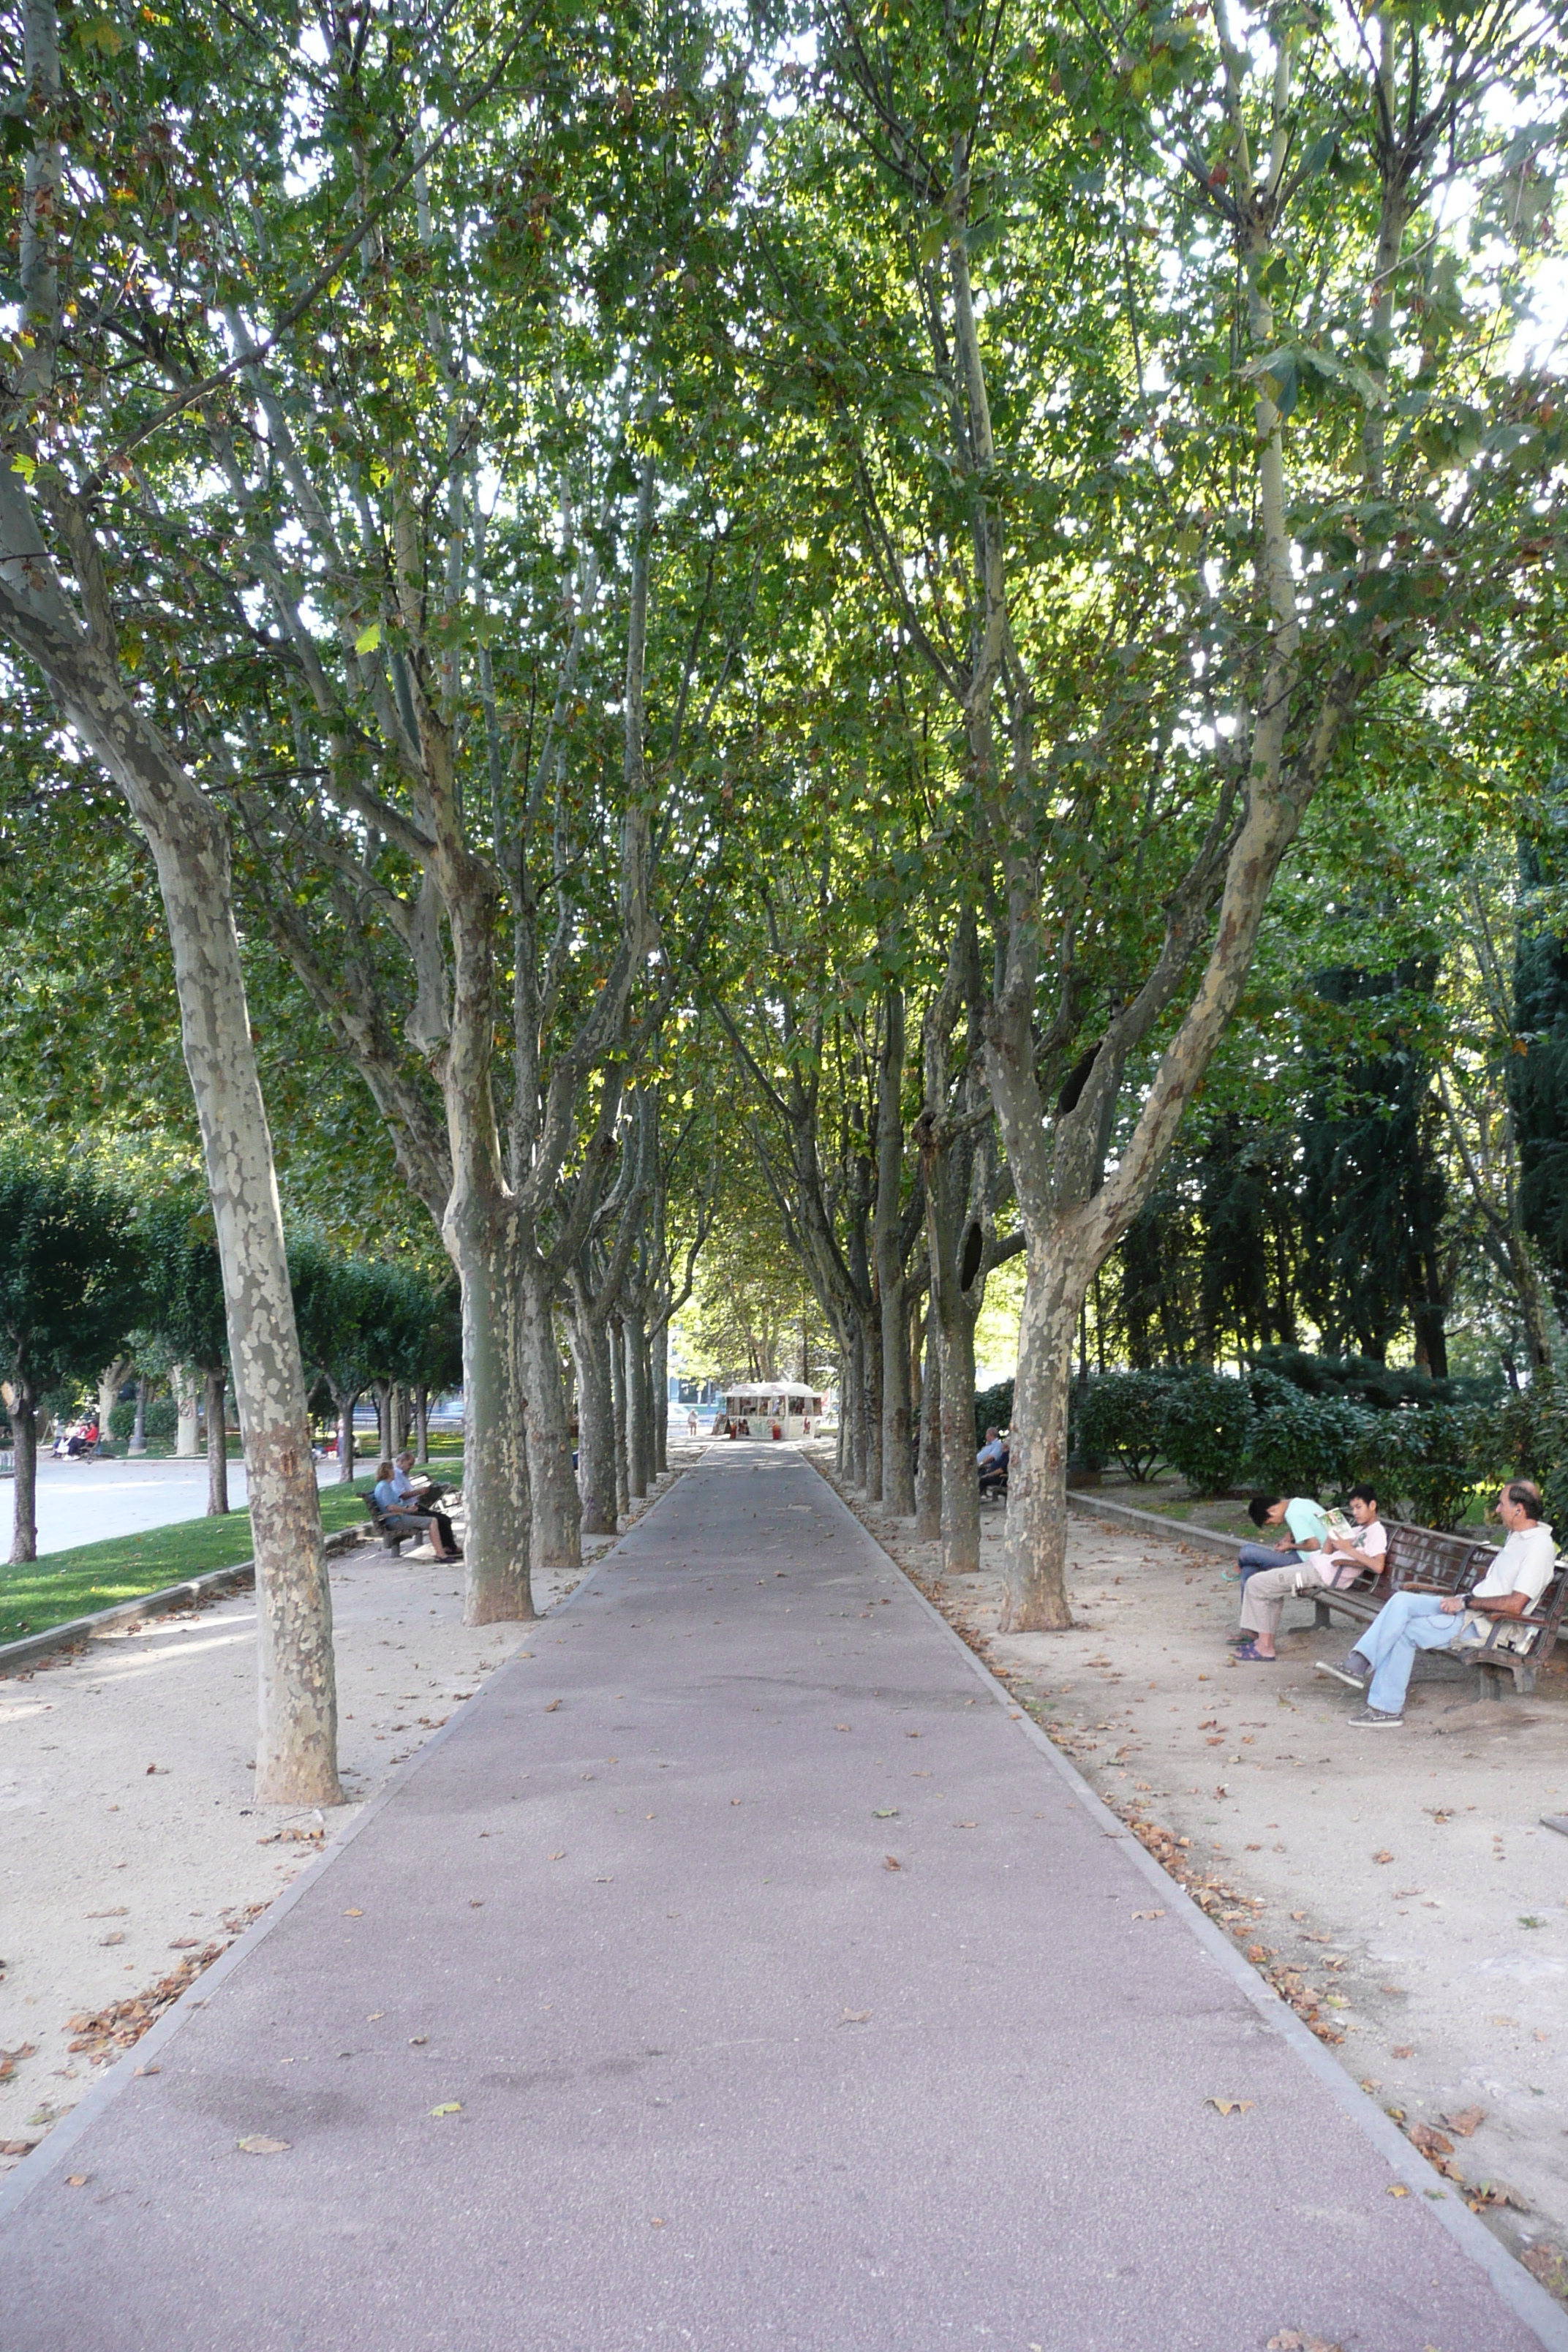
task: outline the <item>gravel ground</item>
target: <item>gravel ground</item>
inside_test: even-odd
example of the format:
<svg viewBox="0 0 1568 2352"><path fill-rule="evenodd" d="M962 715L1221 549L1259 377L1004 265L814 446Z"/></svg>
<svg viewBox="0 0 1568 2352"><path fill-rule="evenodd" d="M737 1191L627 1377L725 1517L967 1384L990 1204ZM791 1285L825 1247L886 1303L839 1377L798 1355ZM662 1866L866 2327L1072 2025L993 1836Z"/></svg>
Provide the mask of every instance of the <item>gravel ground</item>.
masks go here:
<svg viewBox="0 0 1568 2352"><path fill-rule="evenodd" d="M248 1593L121 1632L0 1683L0 2173L75 2105L116 2045L104 2035L70 2027L203 1965L271 1900L399 1764L478 1689L481 1676L533 1638L534 1626L463 1626L460 1574L421 1548L394 1559L374 1542L331 1562L342 1776L350 1801L326 1817L258 1807L251 1796L255 1726L255 1600ZM535 1578L536 1606L553 1606L577 1580ZM702 1450L679 1448L661 1492ZM589 1564L611 1546L607 1538L584 1541Z"/></svg>
<svg viewBox="0 0 1568 2352"><path fill-rule="evenodd" d="M1258 1965L1300 1993L1346 2067L1410 2128L1436 2129L1451 2147L1434 2150L1474 2195L1483 2183L1511 2201L1486 2207L1488 2220L1543 2282L1568 2297L1568 1840L1540 1825L1542 1813L1568 1811L1568 1670L1561 1649L1529 1698L1476 1700L1471 1678L1445 1664L1418 1665L1403 1730L1373 1734L1349 1727L1356 1698L1312 1674L1314 1659L1342 1657L1353 1630L1313 1631L1308 1603L1287 1608L1277 1667L1235 1665L1224 1645L1237 1621L1237 1586L1221 1561L1187 1545L1075 1517L1070 1556L1071 1631L997 1638L1001 1509L986 1511L981 1573L942 1583L937 1548L914 1543L911 1521L894 1521L847 1495L858 1516L1011 1684L1110 1804L1171 1834L1154 1849L1196 1880L1219 1883L1215 1908ZM1483 2116L1468 2133L1444 2129L1443 2117ZM833 1449L810 1449L826 1475Z"/></svg>

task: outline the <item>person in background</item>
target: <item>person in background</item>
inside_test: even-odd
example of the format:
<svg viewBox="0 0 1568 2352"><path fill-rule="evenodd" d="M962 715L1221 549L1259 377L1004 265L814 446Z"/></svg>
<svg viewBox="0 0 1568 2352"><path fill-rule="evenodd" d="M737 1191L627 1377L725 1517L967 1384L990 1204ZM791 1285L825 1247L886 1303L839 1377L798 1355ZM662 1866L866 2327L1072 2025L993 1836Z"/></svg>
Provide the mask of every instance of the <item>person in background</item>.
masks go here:
<svg viewBox="0 0 1568 2352"><path fill-rule="evenodd" d="M1006 1473L1010 1452L994 1427L988 1427L985 1433L985 1441L976 1454L977 1472L982 1494L994 1487L999 1487Z"/></svg>
<svg viewBox="0 0 1568 2352"><path fill-rule="evenodd" d="M1495 1508L1509 1534L1484 1576L1466 1595L1442 1595L1403 1590L1394 1594L1339 1666L1319 1660L1314 1671L1367 1694L1367 1706L1349 1719L1357 1727L1396 1727L1403 1723L1403 1710L1416 1650L1462 1648L1467 1643L1483 1641L1499 1618L1521 1617L1544 1594L1554 1571L1556 1549L1551 1526L1543 1517L1542 1491L1531 1481L1518 1478L1501 1488Z"/></svg>
<svg viewBox="0 0 1568 2352"><path fill-rule="evenodd" d="M406 1450L397 1455L392 1481L401 1501L420 1510L430 1510L447 1492L444 1486L426 1477L418 1480L412 1475L415 1460L414 1452Z"/></svg>
<svg viewBox="0 0 1568 2352"><path fill-rule="evenodd" d="M394 1477L395 1465L387 1459L378 1465L378 1479L372 1492L378 1510L394 1531L431 1532L433 1547L437 1559L452 1560L462 1558L450 1521L444 1512L420 1509L415 1499L399 1495Z"/></svg>
<svg viewBox="0 0 1568 2352"><path fill-rule="evenodd" d="M1363 1484L1351 1490L1350 1509L1356 1527L1354 1539L1335 1541L1325 1528L1325 1544L1287 1562L1248 1571L1244 1579L1241 1600L1241 1633L1234 1646L1238 1663L1274 1662L1280 1613L1285 1599L1329 1587L1350 1585L1368 1568L1380 1568L1387 1548L1387 1533L1379 1517L1375 1489Z"/></svg>

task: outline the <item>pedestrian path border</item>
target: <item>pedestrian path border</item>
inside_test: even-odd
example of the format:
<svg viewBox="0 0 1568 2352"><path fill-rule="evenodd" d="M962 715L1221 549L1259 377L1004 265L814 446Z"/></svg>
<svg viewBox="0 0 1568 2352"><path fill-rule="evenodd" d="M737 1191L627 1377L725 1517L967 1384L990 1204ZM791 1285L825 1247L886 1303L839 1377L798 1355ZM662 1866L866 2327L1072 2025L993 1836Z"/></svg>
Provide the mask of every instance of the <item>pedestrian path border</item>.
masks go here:
<svg viewBox="0 0 1568 2352"><path fill-rule="evenodd" d="M62 1650L72 1648L103 1633L191 1607L254 1585L255 1559L204 1574L20 1638L0 1645L0 1678ZM331 1558L354 1549L374 1530L355 1526L324 1536L323 1550Z"/></svg>

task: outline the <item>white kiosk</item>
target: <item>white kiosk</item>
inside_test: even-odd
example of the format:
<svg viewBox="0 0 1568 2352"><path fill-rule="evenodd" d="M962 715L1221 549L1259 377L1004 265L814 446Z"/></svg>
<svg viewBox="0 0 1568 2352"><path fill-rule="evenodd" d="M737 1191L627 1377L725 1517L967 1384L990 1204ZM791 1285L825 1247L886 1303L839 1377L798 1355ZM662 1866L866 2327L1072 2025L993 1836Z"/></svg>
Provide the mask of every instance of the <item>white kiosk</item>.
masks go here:
<svg viewBox="0 0 1568 2352"><path fill-rule="evenodd" d="M740 1384L726 1391L723 1409L732 1434L741 1433L743 1423L750 1436L786 1440L810 1436L813 1425L823 1420L825 1397L804 1382L776 1381Z"/></svg>

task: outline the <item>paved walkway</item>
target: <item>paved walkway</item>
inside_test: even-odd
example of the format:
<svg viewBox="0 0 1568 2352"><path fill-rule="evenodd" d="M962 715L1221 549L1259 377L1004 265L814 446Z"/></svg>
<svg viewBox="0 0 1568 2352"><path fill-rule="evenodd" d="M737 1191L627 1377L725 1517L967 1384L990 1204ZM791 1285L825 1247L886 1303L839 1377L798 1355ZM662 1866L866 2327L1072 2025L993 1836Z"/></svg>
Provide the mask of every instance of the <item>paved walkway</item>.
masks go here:
<svg viewBox="0 0 1568 2352"><path fill-rule="evenodd" d="M731 1444L707 1456L416 1765L195 2011L137 2053L156 2069L102 2104L0 2229L0 2341L8 2352L1243 2352L1289 2330L1357 2352L1523 2352L1563 2337L1535 2332L1416 2192L1394 2199L1388 2158L1182 1916L1178 1897L1061 1772L806 1465L784 1449ZM283 2153L241 2153L250 2135L289 2143Z"/></svg>

